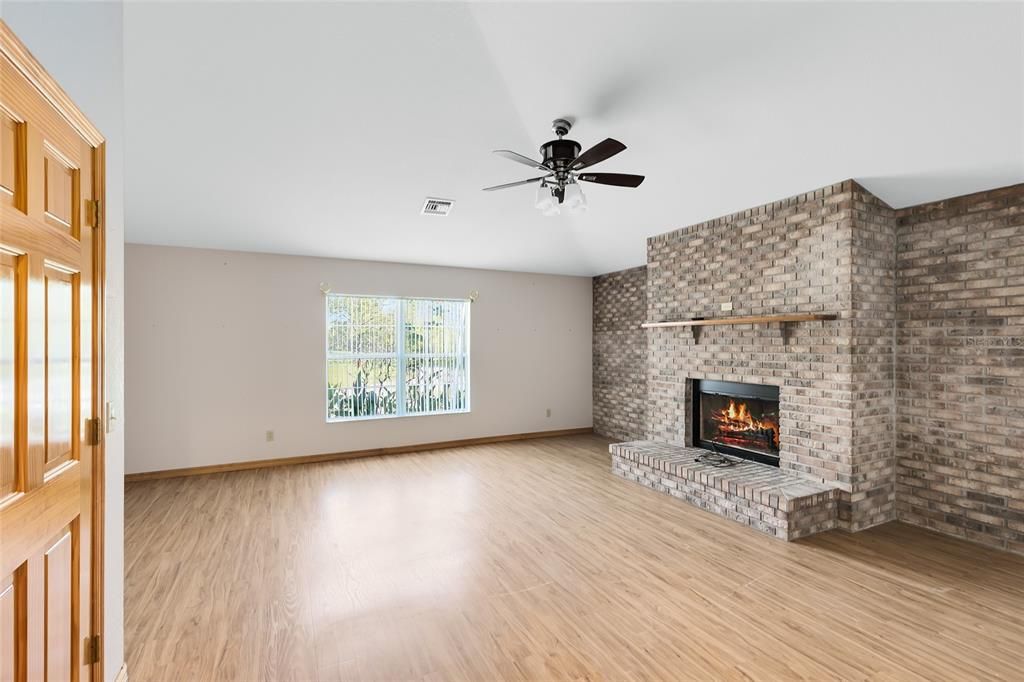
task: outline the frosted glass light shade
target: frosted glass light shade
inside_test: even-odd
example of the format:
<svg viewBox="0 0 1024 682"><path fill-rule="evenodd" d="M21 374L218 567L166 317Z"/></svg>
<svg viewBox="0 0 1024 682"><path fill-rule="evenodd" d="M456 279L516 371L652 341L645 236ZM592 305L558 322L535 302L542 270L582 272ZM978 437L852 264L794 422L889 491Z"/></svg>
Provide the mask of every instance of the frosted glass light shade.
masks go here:
<svg viewBox="0 0 1024 682"><path fill-rule="evenodd" d="M555 199L550 188L544 185L540 185L537 190L535 205L537 209L541 210L543 214L547 216L556 215L560 214L559 204Z"/></svg>
<svg viewBox="0 0 1024 682"><path fill-rule="evenodd" d="M567 209L573 213L579 213L585 211L587 207L587 203L581 188L577 183L567 185L565 189L564 203Z"/></svg>
<svg viewBox="0 0 1024 682"><path fill-rule="evenodd" d="M551 191L544 185L542 184L537 187L535 203L535 207L540 210L544 211L551 202Z"/></svg>

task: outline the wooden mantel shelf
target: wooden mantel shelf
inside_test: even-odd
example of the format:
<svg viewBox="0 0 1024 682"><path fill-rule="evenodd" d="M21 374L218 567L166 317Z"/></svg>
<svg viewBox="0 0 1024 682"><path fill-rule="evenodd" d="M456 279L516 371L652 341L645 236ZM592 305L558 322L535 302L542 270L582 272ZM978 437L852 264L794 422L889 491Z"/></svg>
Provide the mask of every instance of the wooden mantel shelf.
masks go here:
<svg viewBox="0 0 1024 682"><path fill-rule="evenodd" d="M649 322L639 325L644 328L681 327L693 327L723 325L758 324L784 323L825 320L832 320L837 319L838 315L833 313L811 314L801 314L783 314L752 316L742 316L663 322Z"/></svg>

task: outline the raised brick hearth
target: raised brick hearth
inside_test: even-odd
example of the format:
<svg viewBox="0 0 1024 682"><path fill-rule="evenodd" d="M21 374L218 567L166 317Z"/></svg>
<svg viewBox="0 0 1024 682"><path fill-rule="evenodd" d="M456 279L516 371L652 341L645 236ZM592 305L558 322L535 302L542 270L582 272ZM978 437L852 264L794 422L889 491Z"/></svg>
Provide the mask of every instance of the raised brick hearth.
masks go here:
<svg viewBox="0 0 1024 682"><path fill-rule="evenodd" d="M835 489L835 528L855 531L897 519L1024 553L1024 264L1024 184L895 211L851 180L647 239L647 266L594 279L594 431L619 440L645 440L683 452L692 445L691 392L694 379L779 386L779 462L782 474ZM689 328L639 329L639 322L818 312L836 319L792 323L783 334L778 325L753 324L704 327L697 338ZM729 509L714 492L689 490L679 496L728 516ZM655 467L634 461L633 479L655 487ZM620 452L614 466L621 475L626 460Z"/></svg>
<svg viewBox="0 0 1024 682"><path fill-rule="evenodd" d="M772 466L740 459L731 467L716 467L695 460L706 450L649 441L637 441L610 445L614 474L682 499L696 506L747 525L754 529L785 540L792 540L837 527L838 489L833 486L815 482Z"/></svg>

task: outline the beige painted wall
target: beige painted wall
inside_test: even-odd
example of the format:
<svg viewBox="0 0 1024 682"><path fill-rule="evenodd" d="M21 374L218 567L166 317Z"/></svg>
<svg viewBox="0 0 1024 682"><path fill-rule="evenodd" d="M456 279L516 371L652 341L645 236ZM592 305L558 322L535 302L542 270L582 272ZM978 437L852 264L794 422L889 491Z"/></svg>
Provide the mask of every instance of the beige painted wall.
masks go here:
<svg viewBox="0 0 1024 682"><path fill-rule="evenodd" d="M591 426L591 278L543 275L153 246L126 246L126 469L129 473L514 433ZM409 417L341 423L325 423L324 302L318 284L326 281L335 293L462 298L479 291L471 313L472 411L467 414ZM275 441L266 442L267 430L275 431Z"/></svg>

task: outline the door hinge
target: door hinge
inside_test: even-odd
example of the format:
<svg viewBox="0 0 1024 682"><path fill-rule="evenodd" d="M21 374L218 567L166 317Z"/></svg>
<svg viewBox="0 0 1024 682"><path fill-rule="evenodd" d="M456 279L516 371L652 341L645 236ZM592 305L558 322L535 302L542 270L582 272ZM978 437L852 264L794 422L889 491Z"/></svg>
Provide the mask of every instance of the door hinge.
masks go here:
<svg viewBox="0 0 1024 682"><path fill-rule="evenodd" d="M86 445L99 445L102 431L101 420L100 418L91 418L86 421Z"/></svg>
<svg viewBox="0 0 1024 682"><path fill-rule="evenodd" d="M99 634L86 638L85 649L85 663L89 665L95 664L100 661L101 649L100 642L102 641Z"/></svg>
<svg viewBox="0 0 1024 682"><path fill-rule="evenodd" d="M102 209L102 200L96 199L89 202L90 219L92 226L97 228L101 225Z"/></svg>

